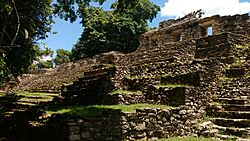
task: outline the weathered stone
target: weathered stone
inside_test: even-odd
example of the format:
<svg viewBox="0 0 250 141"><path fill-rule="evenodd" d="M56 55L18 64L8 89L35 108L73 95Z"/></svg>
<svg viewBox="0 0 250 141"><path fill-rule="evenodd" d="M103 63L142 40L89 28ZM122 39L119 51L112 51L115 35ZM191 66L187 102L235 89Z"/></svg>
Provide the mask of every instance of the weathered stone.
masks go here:
<svg viewBox="0 0 250 141"><path fill-rule="evenodd" d="M120 110L111 110L103 111L96 117L74 117L66 122L67 136L72 140L120 140L127 139L131 140L144 139L151 139L171 136L182 135L199 134L195 126L200 122L205 114L205 109L212 108L206 112L214 116L219 116L212 122L225 126L231 125L249 127L249 119L243 119L249 117L249 112L231 112L235 110L249 110L249 102L249 77L244 76L250 74L249 69L249 45L246 47L237 46L249 43L250 28L249 27L249 15L223 16L225 17L215 16L201 19L195 16L200 16L201 12L194 12L182 18L161 23L159 29L150 31L142 35L140 39L140 46L136 51L125 54L116 52L106 53L81 60L61 65L51 71L43 70L32 75L26 75L22 77L19 85L13 88L13 90L24 90L44 92L61 92L61 98L57 98L56 102L66 102L71 105L78 104L94 105L99 104L124 104L147 103L168 105L174 107L167 110L163 110L159 108L151 108L137 109L136 112L124 113ZM207 105L216 99L215 96L225 99L220 106L212 106L207 108ZM236 129L232 129L226 128L227 131L243 137L244 134L238 134L245 132L249 135L248 129L240 132ZM226 67L231 69L226 70L226 76L238 78L221 80L219 79L224 73ZM133 92L128 94L121 92L114 94L109 93L115 90L130 90ZM213 35L208 37L207 30L209 26L213 27ZM221 118L231 118L238 117L238 120L226 119ZM141 94L134 93L133 91L140 91ZM199 130L207 130L206 127ZM52 115L52 119L57 117ZM237 66L237 69L231 66Z"/></svg>
<svg viewBox="0 0 250 141"><path fill-rule="evenodd" d="M81 138L80 135L70 135L69 138L70 141L80 141Z"/></svg>
<svg viewBox="0 0 250 141"><path fill-rule="evenodd" d="M146 129L149 130L153 130L154 129L154 125L152 123L148 122L147 124L146 122Z"/></svg>
<svg viewBox="0 0 250 141"><path fill-rule="evenodd" d="M82 132L81 135L81 137L85 139L90 138L90 132Z"/></svg>
<svg viewBox="0 0 250 141"><path fill-rule="evenodd" d="M179 113L180 115L184 115L188 112L185 110L180 110Z"/></svg>

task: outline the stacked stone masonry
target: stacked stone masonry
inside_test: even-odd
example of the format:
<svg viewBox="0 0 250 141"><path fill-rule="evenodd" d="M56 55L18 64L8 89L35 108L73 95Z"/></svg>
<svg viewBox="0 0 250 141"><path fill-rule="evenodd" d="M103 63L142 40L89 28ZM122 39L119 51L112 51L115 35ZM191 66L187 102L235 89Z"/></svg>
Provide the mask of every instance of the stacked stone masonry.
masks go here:
<svg viewBox="0 0 250 141"><path fill-rule="evenodd" d="M160 28L143 34L140 39L140 47L134 52L126 54L115 52L105 53L89 58L70 63L65 64L53 70L25 75L20 78L20 84L11 90L59 92L66 103L90 105L101 104L124 104L128 105L138 103L146 103L161 104L173 107L169 109L152 109L148 108L138 109L134 112L128 113L109 109L100 116L96 117L71 117L65 119L69 133L66 135L70 141L91 140L96 141L110 140L114 141L123 140L155 140L159 138L165 138L173 136L196 135L206 135L218 137L223 139L231 137L222 134L221 136L218 128L229 130L228 127L224 128L228 123L220 119L228 116L228 121L235 121L234 117L224 114L234 110L226 109L226 106L232 107L238 104L239 110L248 111L243 107L249 107L249 103L245 102L249 100L250 90L249 78L250 70L249 62L250 58L250 20L248 14L221 17L217 15L201 19L198 11L176 20L171 20L160 23ZM111 95L115 90L140 91L142 94L133 94L128 95L121 93ZM244 98L243 103L234 103L224 104L223 99L229 100ZM247 133L241 136L235 133L233 139L249 138ZM209 123L204 123L199 126L206 114L211 119ZM208 35L208 28L212 26L212 35ZM222 101L222 108L214 103ZM249 123L247 117L242 124ZM243 126L245 131L248 132L247 126ZM217 112L222 114L219 115L213 114ZM222 133L229 134L227 131ZM236 119L236 123L240 120ZM212 132L216 129L217 132Z"/></svg>

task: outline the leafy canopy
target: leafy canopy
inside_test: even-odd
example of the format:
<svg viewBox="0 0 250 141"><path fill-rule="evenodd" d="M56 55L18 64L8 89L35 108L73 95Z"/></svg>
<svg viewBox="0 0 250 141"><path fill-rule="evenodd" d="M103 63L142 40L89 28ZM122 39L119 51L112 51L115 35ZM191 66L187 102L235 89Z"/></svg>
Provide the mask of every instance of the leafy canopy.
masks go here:
<svg viewBox="0 0 250 141"><path fill-rule="evenodd" d="M6 52L0 52L0 82L3 81L7 77L12 76L16 76L25 72L27 72L29 67L32 63L35 58L36 51L33 47L38 39L43 39L47 37L46 33L50 31L52 22L52 8L51 4L52 0L27 0L23 1L19 0L1 0L0 5L0 22L1 20L0 29L0 34L2 38L0 46L5 46L15 45L20 45L20 47L13 48L9 48ZM17 33L15 40L14 38Z"/></svg>
<svg viewBox="0 0 250 141"><path fill-rule="evenodd" d="M67 50L61 49L57 49L56 52L57 54L54 60L55 65L58 65L72 61L70 60L71 54L71 52Z"/></svg>
<svg viewBox="0 0 250 141"><path fill-rule="evenodd" d="M52 62L53 52L54 54L53 50L48 47L45 43L41 43L40 47L36 45L33 47L35 51L35 57L33 61L33 63L30 67L30 69L34 70L35 69L48 68L52 68L53 66L53 60Z"/></svg>
<svg viewBox="0 0 250 141"><path fill-rule="evenodd" d="M90 6L89 4L90 0L80 1L68 0L59 2L55 6L55 12L62 18L66 20L75 21L77 17L81 18L81 22L84 30L81 36L78 41L75 45L72 50L72 58L77 59L91 56L105 52L114 51L119 51L127 53L135 50L139 45L139 38L141 34L145 33L148 29L147 22L148 20L152 21L156 16L160 8L148 0L118 0L111 5L111 11L105 11L99 7ZM94 0L94 2L98 2L101 4L105 1L103 0ZM76 3L78 8L76 11Z"/></svg>

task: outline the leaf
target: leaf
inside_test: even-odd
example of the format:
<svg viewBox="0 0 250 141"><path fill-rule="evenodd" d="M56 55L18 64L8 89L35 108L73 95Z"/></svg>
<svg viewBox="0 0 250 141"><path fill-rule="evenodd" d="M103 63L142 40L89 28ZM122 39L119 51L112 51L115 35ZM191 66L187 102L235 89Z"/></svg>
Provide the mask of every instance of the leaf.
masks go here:
<svg viewBox="0 0 250 141"><path fill-rule="evenodd" d="M29 34L27 30L25 29L24 28L25 38L26 39L28 39Z"/></svg>
<svg viewBox="0 0 250 141"><path fill-rule="evenodd" d="M4 9L7 13L7 15L10 15L12 11L12 7L9 5L5 5Z"/></svg>

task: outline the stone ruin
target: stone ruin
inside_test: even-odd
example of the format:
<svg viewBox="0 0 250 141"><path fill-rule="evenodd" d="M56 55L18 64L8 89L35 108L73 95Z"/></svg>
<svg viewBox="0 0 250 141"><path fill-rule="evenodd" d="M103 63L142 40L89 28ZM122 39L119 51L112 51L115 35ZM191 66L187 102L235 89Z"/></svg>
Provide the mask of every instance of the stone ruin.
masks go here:
<svg viewBox="0 0 250 141"><path fill-rule="evenodd" d="M250 46L250 19L248 14L229 16L222 16L216 15L211 17L203 18L197 17L197 12L176 20L170 20L161 22L159 28L148 32L142 35L140 39L140 47L134 52L126 54L115 52L106 53L74 62L64 64L52 70L28 74L21 76L19 85L15 86L11 91L50 92L55 93L59 93L62 101L68 104L89 105L95 105L100 104L104 105L119 104L151 103L172 106L170 109L150 108L137 109L134 113L125 113L118 110L108 110L100 117L74 117L66 118L62 129L67 129L66 138L71 141L104 140L156 140L159 138L165 138L173 136L185 136L189 135L215 137L222 139L243 140L249 140L250 136ZM108 94L117 90L124 90L132 92L128 95L121 92L113 95ZM211 30L210 35L207 29ZM136 93L138 90L140 94Z"/></svg>

